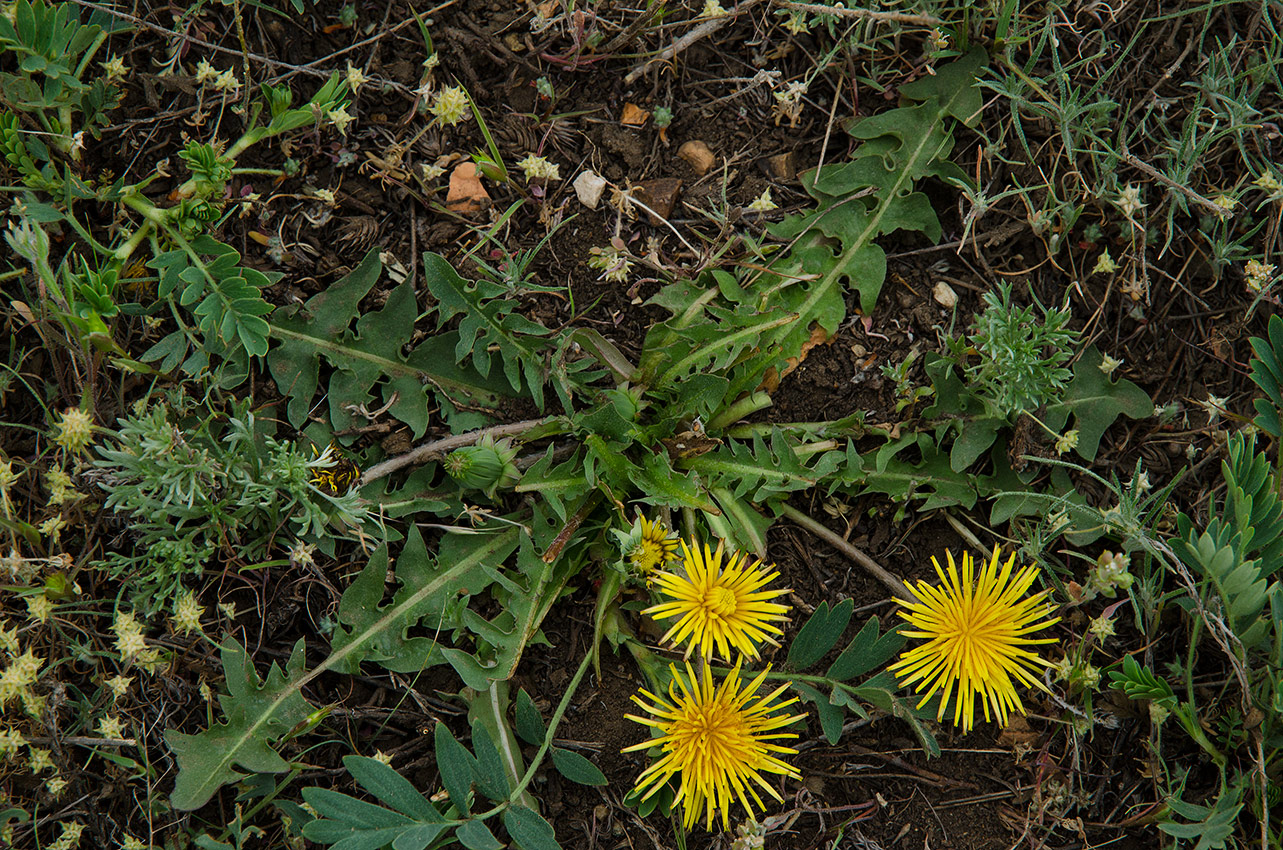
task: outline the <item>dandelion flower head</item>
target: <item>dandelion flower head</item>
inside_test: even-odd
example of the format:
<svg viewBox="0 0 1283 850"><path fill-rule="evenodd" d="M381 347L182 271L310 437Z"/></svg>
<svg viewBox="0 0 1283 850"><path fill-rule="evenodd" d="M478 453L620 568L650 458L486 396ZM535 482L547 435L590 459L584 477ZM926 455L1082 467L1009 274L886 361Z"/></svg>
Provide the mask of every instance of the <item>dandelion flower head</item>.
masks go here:
<svg viewBox="0 0 1283 850"><path fill-rule="evenodd" d="M714 553L706 543L702 549L693 540L691 547L683 540L684 575L670 572L657 572L653 581L662 595L670 599L643 611L659 619L678 618L661 640L679 643L689 639L686 657L697 644L706 659L715 653L729 660L732 648L751 658L758 658L757 644L764 642L779 645L773 636L784 634L774 623L787 619L788 606L770 601L792 591L763 589L780 575L777 571L768 572L759 560L749 565L747 558L739 552L730 553L723 570L724 542L720 542Z"/></svg>
<svg viewBox="0 0 1283 850"><path fill-rule="evenodd" d="M629 562L640 575L647 577L648 583L653 572L666 566L677 557L678 540L672 536L662 522L652 522L644 516L639 515L637 541L626 555Z"/></svg>
<svg viewBox="0 0 1283 850"><path fill-rule="evenodd" d="M1037 567L1025 566L1013 574L1015 554L1000 567L997 547L989 561L977 574L972 556L964 552L960 570L949 552L947 572L932 558L941 584L932 586L920 581L909 589L916 599L899 612L914 630L903 632L907 637L926 639L924 643L902 652L898 661L889 667L904 685L916 684L915 693L926 691L917 707L924 705L936 692L943 689L937 719L943 719L949 699L954 696L953 723L967 732L974 726L976 701L981 703L986 722L994 715L1005 725L1011 712L1026 713L1014 686L1017 682L1046 691L1046 687L1035 674L1050 663L1026 647L1056 642L1054 638L1034 638L1029 636L1060 621L1051 617L1045 590L1022 599L1038 575Z"/></svg>
<svg viewBox="0 0 1283 850"><path fill-rule="evenodd" d="M799 770L778 758L797 751L773 742L798 736L778 731L804 715L783 716L779 711L797 702L796 698L778 701L791 684L785 683L762 698L755 697L768 671L764 671L742 688L739 662L720 685L716 685L706 659L699 679L687 662L685 678L670 664L672 678L666 699L644 689L632 698L650 717L627 715L628 719L657 729L659 736L624 749L623 753L659 747L664 755L639 776L636 787L644 801L657 792L674 775L681 779L676 798L683 811L683 824L688 830L703 816L706 829L711 829L715 815L720 814L723 829L729 829L730 808L737 799L752 817L755 809L765 809L758 788L779 802L783 800L763 775L774 774L800 779Z"/></svg>

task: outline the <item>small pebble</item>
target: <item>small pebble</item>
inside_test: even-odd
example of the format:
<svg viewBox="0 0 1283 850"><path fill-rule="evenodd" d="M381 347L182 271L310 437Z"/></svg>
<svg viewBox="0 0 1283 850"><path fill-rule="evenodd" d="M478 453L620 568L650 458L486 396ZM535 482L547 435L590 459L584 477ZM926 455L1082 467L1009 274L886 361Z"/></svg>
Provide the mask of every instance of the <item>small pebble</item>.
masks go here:
<svg viewBox="0 0 1283 850"><path fill-rule="evenodd" d="M932 291L933 296L937 303L947 309L951 309L955 307L959 298L954 290L947 282L941 281L935 284Z"/></svg>
<svg viewBox="0 0 1283 850"><path fill-rule="evenodd" d="M677 156L690 164L698 176L703 176L713 167L717 158L704 142L699 140L691 140L681 145L677 152Z"/></svg>
<svg viewBox="0 0 1283 850"><path fill-rule="evenodd" d="M605 179L591 170L584 170L574 181L572 185L580 202L590 209L596 209L599 203L607 183Z"/></svg>

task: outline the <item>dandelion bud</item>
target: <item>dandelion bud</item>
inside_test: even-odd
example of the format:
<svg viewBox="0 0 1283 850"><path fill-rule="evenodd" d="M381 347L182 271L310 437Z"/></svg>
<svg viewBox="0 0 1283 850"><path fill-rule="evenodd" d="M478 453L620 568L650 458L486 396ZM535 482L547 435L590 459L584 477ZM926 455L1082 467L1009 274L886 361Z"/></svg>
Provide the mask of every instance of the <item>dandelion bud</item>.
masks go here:
<svg viewBox="0 0 1283 850"><path fill-rule="evenodd" d="M483 490L491 499L499 488L513 486L520 478L520 473L514 462L518 452L508 439L497 441L487 435L475 445L458 449L447 456L444 463L447 473L465 489Z"/></svg>

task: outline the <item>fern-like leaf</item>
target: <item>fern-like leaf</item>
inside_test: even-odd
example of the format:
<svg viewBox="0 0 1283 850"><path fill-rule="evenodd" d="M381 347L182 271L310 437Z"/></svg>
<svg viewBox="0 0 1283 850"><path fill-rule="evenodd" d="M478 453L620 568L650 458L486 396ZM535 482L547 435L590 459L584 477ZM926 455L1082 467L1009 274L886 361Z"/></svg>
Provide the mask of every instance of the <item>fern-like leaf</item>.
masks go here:
<svg viewBox="0 0 1283 850"><path fill-rule="evenodd" d="M430 337L407 354L403 351L413 338L417 311L413 287L404 282L392 290L382 308L359 316L359 303L381 278L382 268L377 251L371 251L351 273L302 305L277 310L270 331L280 342L266 358L279 390L288 398L287 417L293 426L300 427L315 404L323 360L335 367L326 389L332 428L339 431L357 425L352 406L390 404L389 413L410 426L416 438L427 430L430 387L445 401L466 401L471 405L494 405L505 386L483 378L470 369L456 367L449 353L456 339L451 333ZM373 392L377 388L382 400L376 404Z"/></svg>
<svg viewBox="0 0 1283 850"><path fill-rule="evenodd" d="M1170 708L1175 705L1176 701L1174 692L1169 684L1155 675L1149 668L1141 666L1132 655L1124 656L1122 670L1112 670L1108 673L1114 689L1122 691L1131 699L1149 699Z"/></svg>
<svg viewBox="0 0 1283 850"><path fill-rule="evenodd" d="M1283 410L1283 318L1276 314L1271 317L1267 327L1267 338L1254 337L1249 340L1255 355L1250 364L1251 378L1267 397L1255 400L1254 405L1258 413L1254 423L1267 433L1277 438L1283 436L1283 429L1280 422L1280 415Z"/></svg>
<svg viewBox="0 0 1283 850"><path fill-rule="evenodd" d="M942 68L932 77L901 87L900 94L912 104L851 124L847 132L863 141L848 164L826 165L820 173L810 172L803 176L803 186L819 203L813 212L789 217L772 229L772 235L792 243L792 249L757 286L772 289L771 302L799 315L798 321L769 335L766 342L782 343L785 357L798 357L816 322L831 336L846 315L845 288L857 291L863 312L872 313L885 278L887 258L874 239L899 229L923 232L929 239L938 240L942 228L927 196L915 190L916 183L931 176L965 185L967 177L947 159L954 142L948 125L956 119L967 123L978 117L982 101L974 77L986 58L983 50L977 50Z"/></svg>
<svg viewBox="0 0 1283 850"><path fill-rule="evenodd" d="M513 391L528 390L540 411L544 408L544 386L550 375L552 343L548 339L551 331L517 311L518 303L503 285L484 280L469 281L460 276L444 258L428 251L424 256L424 273L428 291L439 301L436 310L442 324L457 315L461 317L454 357L457 363L470 362L482 376L490 376L492 371L492 348L498 354L503 374Z"/></svg>
<svg viewBox="0 0 1283 850"><path fill-rule="evenodd" d="M700 474L712 486L723 486L738 498L747 498L760 504L771 498L815 486L838 469L844 455L838 451L824 452L809 466L800 459L783 433L776 429L771 434L769 447L760 436L753 436L751 444L734 440L719 450L690 459L682 465Z"/></svg>

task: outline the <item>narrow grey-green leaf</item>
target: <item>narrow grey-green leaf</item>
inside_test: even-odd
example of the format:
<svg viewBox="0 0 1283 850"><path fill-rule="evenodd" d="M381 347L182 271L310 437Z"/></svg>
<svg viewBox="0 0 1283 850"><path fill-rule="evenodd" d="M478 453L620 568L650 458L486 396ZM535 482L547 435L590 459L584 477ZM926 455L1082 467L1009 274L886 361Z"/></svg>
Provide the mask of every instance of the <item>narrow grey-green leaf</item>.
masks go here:
<svg viewBox="0 0 1283 850"><path fill-rule="evenodd" d="M503 812L503 822L514 845L522 850L562 850L556 839L553 827L536 812L523 806L512 806Z"/></svg>
<svg viewBox="0 0 1283 850"><path fill-rule="evenodd" d="M870 618L830 667L826 676L837 681L846 681L878 667L894 656L907 640L894 629L879 637L879 619L875 616Z"/></svg>
<svg viewBox="0 0 1283 850"><path fill-rule="evenodd" d="M577 784L595 786L607 784L607 780L603 773L587 758L577 753L567 750L555 747L551 749L552 760L555 767L564 777Z"/></svg>
<svg viewBox="0 0 1283 850"><path fill-rule="evenodd" d="M546 736L546 727L540 713L526 690L523 688L518 691L515 708L515 731L522 740L529 744L539 746Z"/></svg>
<svg viewBox="0 0 1283 850"><path fill-rule="evenodd" d="M373 758L351 755L343 759L344 766L357 782L381 801L407 816L420 821L436 822L445 820L437 810L410 782L389 766Z"/></svg>
<svg viewBox="0 0 1283 850"><path fill-rule="evenodd" d="M465 815L470 814L469 798L472 780L478 768L473 757L462 744L458 741L444 724L437 722L434 734L436 760L443 784L456 808Z"/></svg>
<svg viewBox="0 0 1283 850"><path fill-rule="evenodd" d="M500 850L504 846L481 820L469 820L456 830L455 837L469 850Z"/></svg>
<svg viewBox="0 0 1283 850"><path fill-rule="evenodd" d="M838 641L850 620L854 606L854 600L847 598L831 609L827 601L821 602L814 613L803 626L790 645L786 665L794 670L803 670L818 662Z"/></svg>
<svg viewBox="0 0 1283 850"><path fill-rule="evenodd" d="M836 745L840 738L845 713L843 708L830 702L829 698L812 686L802 682L794 682L793 687L798 693L802 700L815 705L822 729L830 744Z"/></svg>
<svg viewBox="0 0 1283 850"><path fill-rule="evenodd" d="M410 819L387 808L328 789L312 787L303 789L304 800L315 809L320 816L367 829L380 829L407 825L413 822Z"/></svg>
<svg viewBox="0 0 1283 850"><path fill-rule="evenodd" d="M446 823L433 823L409 827L398 836L392 843L393 850L423 850L450 827Z"/></svg>
<svg viewBox="0 0 1283 850"><path fill-rule="evenodd" d="M491 800L495 802L506 800L510 790L509 784L502 759L490 733L483 724L478 721L472 724L472 744L477 766L477 779L482 792Z"/></svg>

